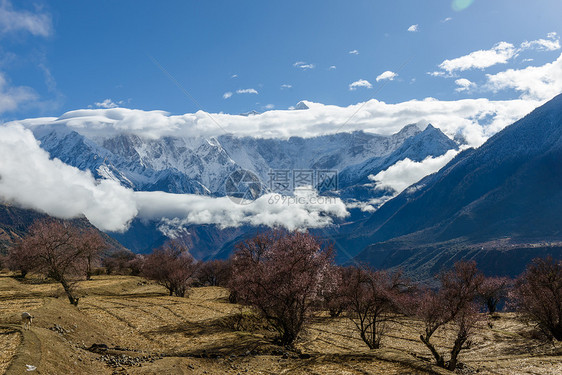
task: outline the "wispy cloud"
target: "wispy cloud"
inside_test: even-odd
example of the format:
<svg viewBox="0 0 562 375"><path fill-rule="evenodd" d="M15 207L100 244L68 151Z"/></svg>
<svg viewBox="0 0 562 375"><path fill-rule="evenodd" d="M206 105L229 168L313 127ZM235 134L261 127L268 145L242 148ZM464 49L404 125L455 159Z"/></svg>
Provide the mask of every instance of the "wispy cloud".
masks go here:
<svg viewBox="0 0 562 375"><path fill-rule="evenodd" d="M473 88L476 87L476 84L465 78L462 78L455 80L455 83L458 87L454 90L458 92L468 91Z"/></svg>
<svg viewBox="0 0 562 375"><path fill-rule="evenodd" d="M541 39L530 41L526 41L521 44L521 49L533 49L533 48L545 51L552 51L559 50L561 47L559 38L556 32L552 32L547 34L547 39Z"/></svg>
<svg viewBox="0 0 562 375"><path fill-rule="evenodd" d="M335 70L338 68L334 65L331 66L327 69L331 70Z"/></svg>
<svg viewBox="0 0 562 375"><path fill-rule="evenodd" d="M411 25L407 30L407 31L412 32L418 32L419 30L419 25L417 24L413 24L415 25Z"/></svg>
<svg viewBox="0 0 562 375"><path fill-rule="evenodd" d="M315 68L315 64L312 64L300 61L298 61L294 63L293 66L304 70L310 69L314 69Z"/></svg>
<svg viewBox="0 0 562 375"><path fill-rule="evenodd" d="M236 74L234 74L230 77L233 78L238 78L238 75Z"/></svg>
<svg viewBox="0 0 562 375"><path fill-rule="evenodd" d="M292 88L292 85L290 84L282 84L281 87L281 89L288 89Z"/></svg>
<svg viewBox="0 0 562 375"><path fill-rule="evenodd" d="M354 82L349 85L349 90L352 91L356 90L358 88L365 88L370 89L372 88L372 84L368 81L363 79L360 79Z"/></svg>
<svg viewBox="0 0 562 375"><path fill-rule="evenodd" d="M108 109L112 108L116 108L124 104L124 101L119 101L116 103L112 100L108 98L100 102L96 102L94 103L95 107L100 108L104 108Z"/></svg>
<svg viewBox="0 0 562 375"><path fill-rule="evenodd" d="M451 21L453 18L451 17L446 17L445 19L441 20L442 23L446 23Z"/></svg>
<svg viewBox="0 0 562 375"><path fill-rule="evenodd" d="M397 73L390 71L386 71L377 76L376 81L378 82L382 80L394 80L398 75Z"/></svg>
<svg viewBox="0 0 562 375"><path fill-rule="evenodd" d="M519 52L512 43L501 42L494 45L490 50L482 50L471 52L470 54L456 58L444 60L438 67L450 74L457 71L463 71L476 68L481 69L487 68L497 64L505 64Z"/></svg>
<svg viewBox="0 0 562 375"><path fill-rule="evenodd" d="M253 88L250 88L246 89L240 89L236 90L236 93L239 94L258 94L258 91Z"/></svg>
<svg viewBox="0 0 562 375"><path fill-rule="evenodd" d="M349 54L355 55L359 55L359 51L357 50L352 50L348 52L350 53Z"/></svg>
<svg viewBox="0 0 562 375"><path fill-rule="evenodd" d="M41 36L46 37L52 34L53 31L51 17L48 13L33 13L28 11L18 10L14 9L10 1L4 0L0 4L0 32L5 33L24 31L28 32L35 36Z"/></svg>
<svg viewBox="0 0 562 375"><path fill-rule="evenodd" d="M0 113L17 110L23 103L27 103L33 101L37 99L37 95L35 91L29 87L21 86L14 86L10 85L9 81L1 71L0 74Z"/></svg>
<svg viewBox="0 0 562 375"><path fill-rule="evenodd" d="M233 93L231 92L225 92L223 95L223 99L228 99L232 97L233 95Z"/></svg>
<svg viewBox="0 0 562 375"><path fill-rule="evenodd" d="M428 74L435 76L450 76L456 72L474 69L484 69L499 64L506 64L511 60L519 55L523 51L531 49L535 49L545 51L553 51L561 48L559 37L555 32L547 34L547 39L541 39L529 41L525 41L517 48L511 43L503 41L496 44L490 49L486 50L478 50L457 58L444 60L439 66L442 71L433 72Z"/></svg>

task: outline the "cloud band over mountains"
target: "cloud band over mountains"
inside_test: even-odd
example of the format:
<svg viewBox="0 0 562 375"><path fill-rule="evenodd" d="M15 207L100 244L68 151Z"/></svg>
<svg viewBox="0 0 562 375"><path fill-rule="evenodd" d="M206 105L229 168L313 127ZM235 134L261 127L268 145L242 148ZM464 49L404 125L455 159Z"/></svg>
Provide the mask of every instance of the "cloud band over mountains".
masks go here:
<svg viewBox="0 0 562 375"><path fill-rule="evenodd" d="M0 200L40 211L59 218L72 218L84 215L99 229L107 231L125 231L134 217L151 220L165 220L177 225L200 224L216 224L222 227L233 227L243 225L264 225L272 227L283 227L290 230L325 226L332 222L332 217L344 217L348 214L344 203L338 199L332 199L328 202L317 202L313 199L305 199L287 204L280 202L271 203L270 196L266 194L250 204L244 205L236 204L227 197L216 198L205 196L186 194L174 194L162 192L136 192L122 186L117 182L110 180L96 180L89 171L83 171L64 163L57 159L50 159L49 154L41 148L30 130L17 125L0 126Z"/></svg>

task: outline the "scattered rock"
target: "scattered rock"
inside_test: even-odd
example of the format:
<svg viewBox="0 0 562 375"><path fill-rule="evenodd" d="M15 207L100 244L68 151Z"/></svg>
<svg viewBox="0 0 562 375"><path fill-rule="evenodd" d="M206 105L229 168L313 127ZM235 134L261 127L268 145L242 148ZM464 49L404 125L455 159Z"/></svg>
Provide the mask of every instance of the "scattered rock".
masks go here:
<svg viewBox="0 0 562 375"><path fill-rule="evenodd" d="M65 334L73 332L72 328L68 330L57 324L54 324L54 326L49 328L49 330L56 332L57 332L61 335L65 335Z"/></svg>

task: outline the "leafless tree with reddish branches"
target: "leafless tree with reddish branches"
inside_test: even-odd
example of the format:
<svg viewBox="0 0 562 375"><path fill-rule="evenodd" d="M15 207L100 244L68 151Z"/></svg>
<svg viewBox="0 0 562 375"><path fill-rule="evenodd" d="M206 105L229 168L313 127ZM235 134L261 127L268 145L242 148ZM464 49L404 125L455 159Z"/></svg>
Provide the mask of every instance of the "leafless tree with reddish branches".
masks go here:
<svg viewBox="0 0 562 375"><path fill-rule="evenodd" d="M503 300L507 298L508 290L511 283L511 279L504 277L486 277L483 281L478 290L479 297L486 307L490 315L492 315L496 312L498 304Z"/></svg>
<svg viewBox="0 0 562 375"><path fill-rule="evenodd" d="M95 232L85 232L68 222L51 219L36 221L29 229L29 234L14 247L10 253L13 264L19 264L19 268L25 267L27 271L42 272L61 284L71 304L78 305L78 299L74 294L75 284L86 272L88 265L88 257L92 257L98 251L106 246L102 238Z"/></svg>
<svg viewBox="0 0 562 375"><path fill-rule="evenodd" d="M473 330L480 318L475 300L478 295L478 290L483 281L484 277L478 270L475 262L457 262L451 271L443 273L439 276L440 286L439 291L427 290L419 294L415 301L417 307L415 313L424 324L424 332L420 335L420 339L430 351L434 357L437 365L453 371L458 363L458 355L464 348ZM456 337L450 352L449 360L447 361L444 355L439 352L432 339L436 331L448 324L453 324L456 328Z"/></svg>
<svg viewBox="0 0 562 375"><path fill-rule="evenodd" d="M206 261L200 264L197 274L197 278L200 283L204 285L215 286L225 286L228 284L228 280L230 276L230 265L229 261L225 260L219 260L215 259Z"/></svg>
<svg viewBox="0 0 562 375"><path fill-rule="evenodd" d="M526 270L517 280L515 287L511 296L518 311L531 321L535 322L538 328L549 337L562 341L562 261L552 259L552 256L545 259L538 258L533 260Z"/></svg>
<svg viewBox="0 0 562 375"><path fill-rule="evenodd" d="M126 249L119 249L106 256L102 260L102 264L105 268L108 275L115 273L124 274L129 274L136 276L140 274L142 270L145 259L145 256L140 254L136 254Z"/></svg>
<svg viewBox="0 0 562 375"><path fill-rule="evenodd" d="M108 244L101 236L98 232L91 228L86 230L82 231L81 235L84 248L84 255L86 279L90 281L93 271L93 267L99 266L100 261L102 252L108 248Z"/></svg>
<svg viewBox="0 0 562 375"><path fill-rule="evenodd" d="M197 263L189 252L187 248L180 243L175 241L171 241L166 244L149 255L145 259L142 270L142 275L147 278L155 281L168 289L170 296L175 295L179 297L184 297L188 289L189 285L197 270Z"/></svg>
<svg viewBox="0 0 562 375"><path fill-rule="evenodd" d="M255 307L279 334L278 343L284 345L291 346L300 333L315 304L321 300L322 289L331 285L324 280L331 275L327 272L333 261L331 246L322 247L319 241L310 234L297 232L290 233L282 232L271 232L258 235L251 239L237 245L232 262L232 275L229 286L237 295L240 302Z"/></svg>
<svg viewBox="0 0 562 375"><path fill-rule="evenodd" d="M346 304L349 317L356 327L359 332L361 338L370 349L378 349L381 344L381 340L386 332L388 323L393 320L398 310L396 303L399 299L400 294L405 292L406 288L406 282L402 277L401 273L397 272L393 274L383 271L374 271L363 268L354 268L344 279L345 288L343 292L347 302Z"/></svg>
<svg viewBox="0 0 562 375"><path fill-rule="evenodd" d="M327 272L331 277L324 279L327 284L326 286L322 287L322 301L321 308L327 310L332 318L338 317L346 310L347 306L348 300L345 294L347 290L347 283L353 270L353 267L343 267L335 265L330 265Z"/></svg>

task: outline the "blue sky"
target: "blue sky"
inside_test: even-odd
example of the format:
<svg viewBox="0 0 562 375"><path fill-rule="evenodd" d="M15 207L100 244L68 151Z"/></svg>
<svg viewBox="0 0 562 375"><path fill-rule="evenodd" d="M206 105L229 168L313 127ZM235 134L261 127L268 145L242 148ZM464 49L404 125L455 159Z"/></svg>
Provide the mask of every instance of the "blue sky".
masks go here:
<svg viewBox="0 0 562 375"><path fill-rule="evenodd" d="M522 48L521 43L542 40L555 42L562 33L562 2L541 0L381 1L97 1L18 2L3 1L0 19L0 71L5 81L2 96L12 96L13 106L0 106L0 119L7 120L40 116L56 116L73 109L115 105L146 110L160 109L176 115L200 110L237 114L251 110L286 109L302 100L345 106L375 98L390 103L433 97L443 101L484 97L493 100L516 99L526 92L505 84L501 90L485 89L486 75L550 63L560 56L561 49L536 45ZM449 72L438 66L446 60L458 58L480 50L490 50L501 41L513 46L498 53L506 53L505 61L485 67L456 68ZM387 71L397 74L392 80L376 78ZM364 83L351 90L349 85L360 80ZM174 80L195 99L189 98L176 84Z"/></svg>

